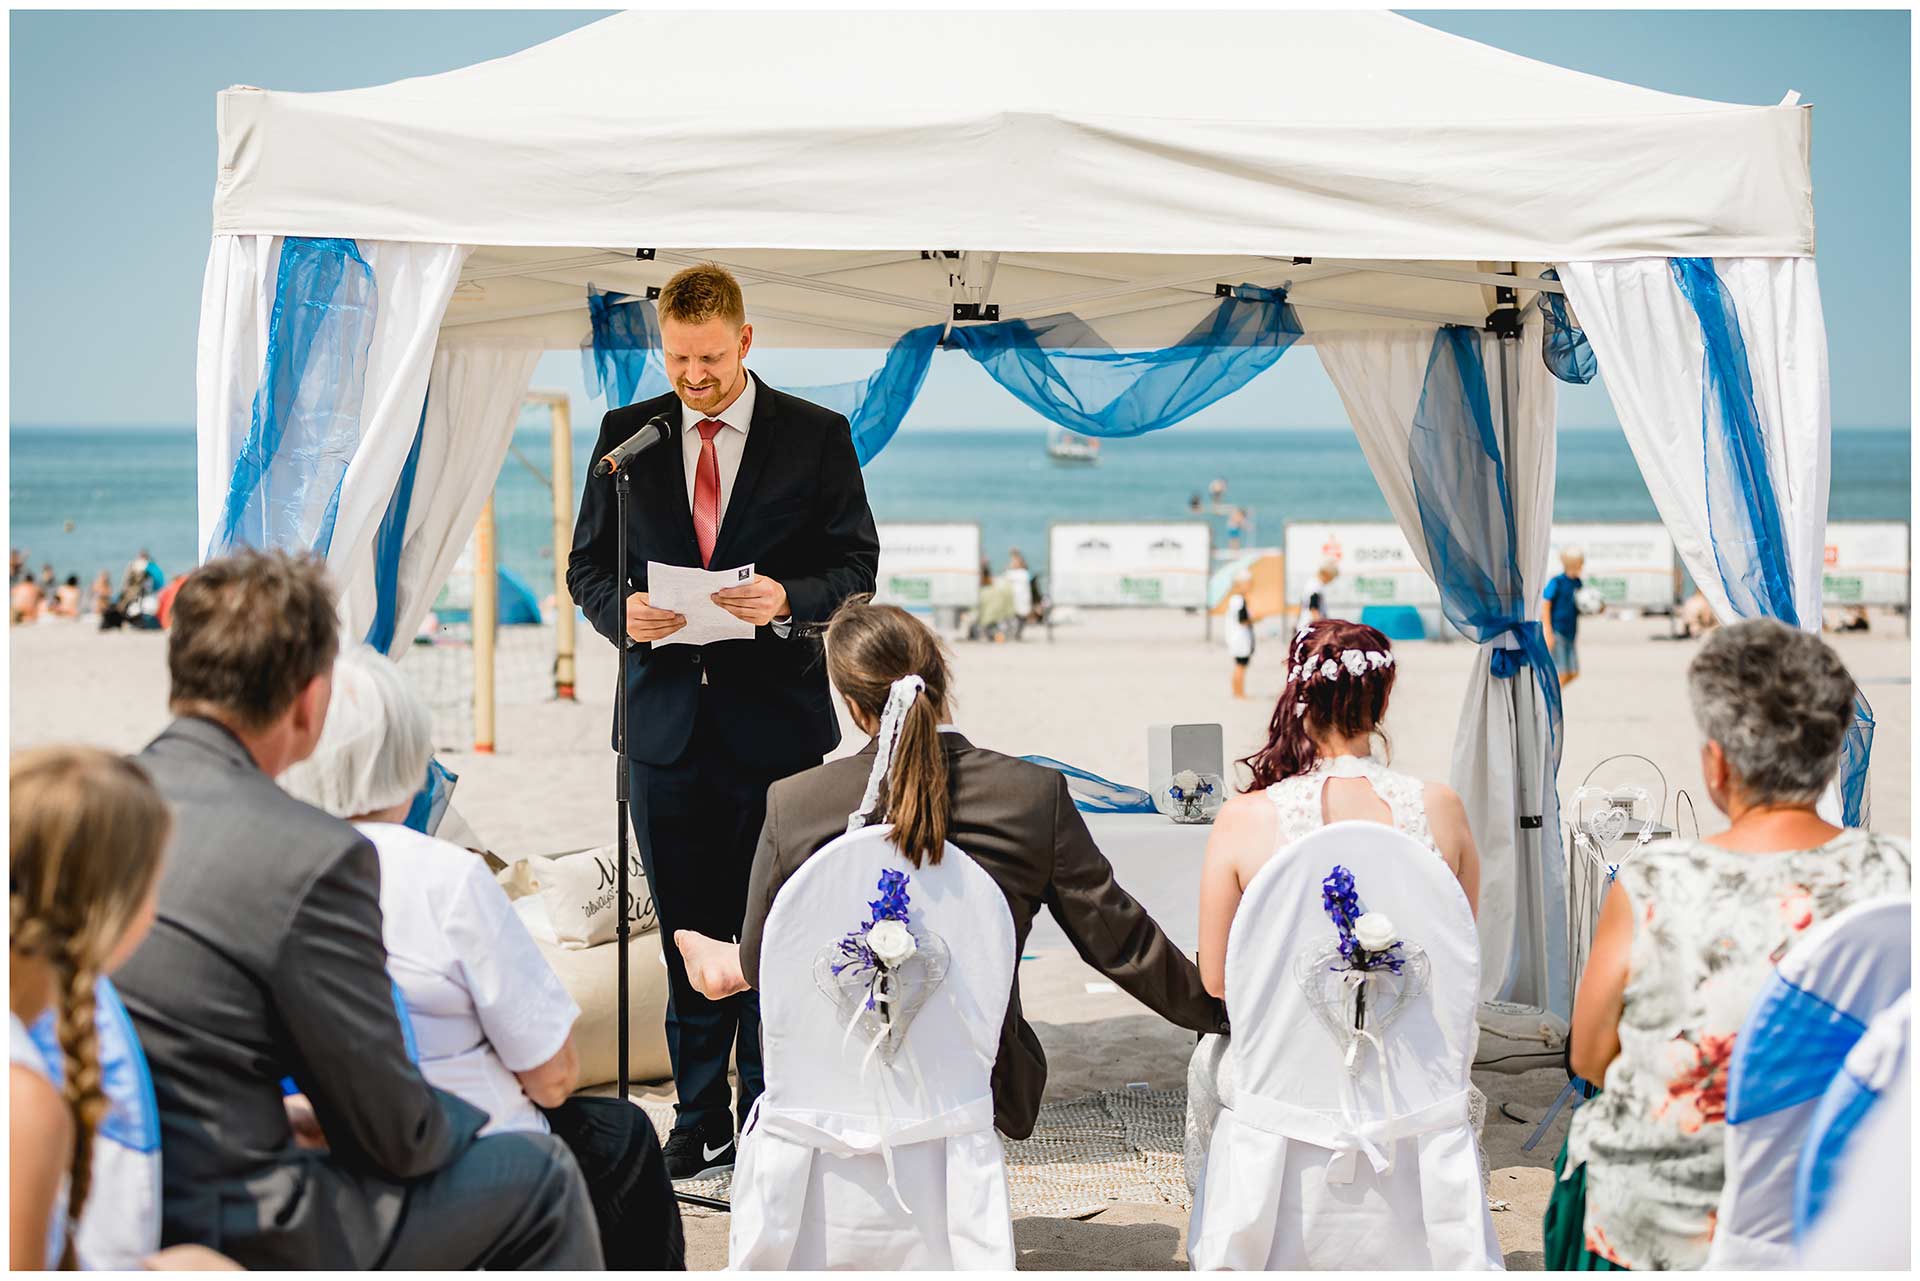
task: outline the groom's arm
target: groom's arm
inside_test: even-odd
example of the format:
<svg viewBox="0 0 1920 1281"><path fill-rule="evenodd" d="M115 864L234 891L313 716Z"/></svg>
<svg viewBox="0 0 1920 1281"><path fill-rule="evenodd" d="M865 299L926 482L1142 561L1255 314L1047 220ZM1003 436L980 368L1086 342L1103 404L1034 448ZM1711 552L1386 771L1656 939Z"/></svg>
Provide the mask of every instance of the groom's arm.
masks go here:
<svg viewBox="0 0 1920 1281"><path fill-rule="evenodd" d="M1111 865L1098 848L1074 803L1064 777L1057 779L1054 812L1054 868L1046 896L1047 906L1081 957L1131 995L1174 1024L1199 1032L1227 1031L1225 1006L1206 991L1196 964L1177 949L1139 903L1116 882Z"/></svg>

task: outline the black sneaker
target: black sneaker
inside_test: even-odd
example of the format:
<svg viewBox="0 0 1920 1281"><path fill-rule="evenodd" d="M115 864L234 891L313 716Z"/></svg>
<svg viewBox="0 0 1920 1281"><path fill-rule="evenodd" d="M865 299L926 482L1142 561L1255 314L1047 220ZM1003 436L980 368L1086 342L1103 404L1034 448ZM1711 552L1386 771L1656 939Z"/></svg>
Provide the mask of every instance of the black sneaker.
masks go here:
<svg viewBox="0 0 1920 1281"><path fill-rule="evenodd" d="M673 1129L663 1149L663 1157L670 1180L676 1183L696 1181L731 1170L735 1163L736 1145L731 1132L722 1132L721 1136L712 1136L702 1129L689 1127ZM711 1140L720 1137L718 1144Z"/></svg>

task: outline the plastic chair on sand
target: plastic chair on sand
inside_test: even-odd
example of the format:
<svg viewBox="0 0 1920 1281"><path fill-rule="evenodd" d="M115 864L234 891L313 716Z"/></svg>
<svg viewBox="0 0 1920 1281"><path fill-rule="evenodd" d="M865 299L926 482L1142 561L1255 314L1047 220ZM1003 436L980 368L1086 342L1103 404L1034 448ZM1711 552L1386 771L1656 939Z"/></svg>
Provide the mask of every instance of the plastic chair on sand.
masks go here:
<svg viewBox="0 0 1920 1281"><path fill-rule="evenodd" d="M1247 888L1230 935L1226 963L1227 1003L1232 1025L1233 1088L1214 1130L1191 1219L1189 1255L1196 1270L1391 1269L1503 1269L1503 1261L1484 1195L1469 1111L1470 1070L1479 977L1479 947L1470 908L1456 880L1432 850L1381 824L1349 821L1325 826L1277 854ZM1322 884L1336 865L1348 870L1363 909L1390 917L1400 937L1426 955L1425 985L1375 995L1362 1038L1346 1034L1351 1009L1330 1013L1328 994L1343 987L1328 962L1339 935L1323 907Z"/></svg>
<svg viewBox="0 0 1920 1281"><path fill-rule="evenodd" d="M1794 1188L1801 1155L1821 1100L1873 1019L1907 992L1910 982L1910 899L1882 898L1853 906L1810 930L1785 956L1750 1011L1736 1040L1729 1073L1725 1179L1707 1266L1716 1269L1785 1269L1799 1266L1793 1244Z"/></svg>
<svg viewBox="0 0 1920 1281"><path fill-rule="evenodd" d="M1015 1259L1004 1157L994 1126L990 1079L1014 975L1014 928L1004 895L988 874L950 843L938 864L915 869L888 839L888 827L866 827L839 838L806 861L776 896L765 926L759 972L766 1089L746 1124L732 1186L730 1268L755 1270L886 1269L1014 1269ZM904 873L917 954L901 970L904 1035L876 1038L886 1025L864 1011L863 970L849 970L836 982L826 968L842 936L868 923L882 872ZM945 975L935 984L916 978L915 961L936 963L945 953ZM838 999L824 989L843 982Z"/></svg>

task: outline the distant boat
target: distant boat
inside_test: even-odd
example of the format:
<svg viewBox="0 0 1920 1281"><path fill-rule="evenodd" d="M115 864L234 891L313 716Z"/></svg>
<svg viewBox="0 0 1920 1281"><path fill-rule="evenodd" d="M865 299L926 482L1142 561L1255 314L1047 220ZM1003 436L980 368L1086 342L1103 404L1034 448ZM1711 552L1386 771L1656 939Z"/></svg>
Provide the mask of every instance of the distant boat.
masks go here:
<svg viewBox="0 0 1920 1281"><path fill-rule="evenodd" d="M1099 463L1099 440L1080 435L1057 425L1049 429L1046 451L1049 458L1059 463L1093 465Z"/></svg>

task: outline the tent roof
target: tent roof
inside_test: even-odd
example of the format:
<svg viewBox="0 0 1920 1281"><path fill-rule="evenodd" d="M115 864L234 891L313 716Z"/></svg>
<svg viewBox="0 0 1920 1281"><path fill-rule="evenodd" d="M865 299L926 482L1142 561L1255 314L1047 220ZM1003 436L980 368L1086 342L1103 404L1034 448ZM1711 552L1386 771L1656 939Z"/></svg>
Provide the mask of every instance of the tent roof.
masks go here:
<svg viewBox="0 0 1920 1281"><path fill-rule="evenodd" d="M641 247L758 265L787 278L828 270L839 284L921 295L933 311L945 310L949 274L922 249L995 253L994 300L1042 299L1193 270L1203 312L1209 258L1228 282L1256 277L1223 269L1252 257L1446 262L1469 273L1512 264L1657 255L1796 257L1814 250L1806 108L1736 106L1660 93L1542 64L1380 12L640 13L614 15L526 51L456 71L358 90L304 94L234 88L220 94L215 234L293 234L461 243L483 247L469 273L489 299L457 298L450 322L563 302L512 269L557 270L578 307L580 276L614 286L656 282L618 269ZM1459 287L1401 275L1396 293L1411 311L1485 313ZM905 309L842 292L840 319L895 333L921 322ZM488 328L557 335L570 321ZM749 306L763 305L784 286L763 275ZM1084 271L1029 276L1042 263Z"/></svg>

